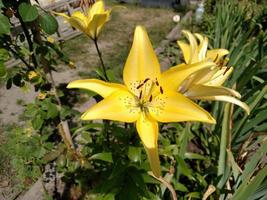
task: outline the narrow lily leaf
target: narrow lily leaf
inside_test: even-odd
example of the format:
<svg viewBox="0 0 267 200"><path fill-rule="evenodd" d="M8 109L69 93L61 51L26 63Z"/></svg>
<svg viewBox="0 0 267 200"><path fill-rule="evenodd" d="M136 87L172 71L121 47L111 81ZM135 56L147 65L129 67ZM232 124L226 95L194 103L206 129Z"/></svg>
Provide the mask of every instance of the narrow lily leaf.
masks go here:
<svg viewBox="0 0 267 200"><path fill-rule="evenodd" d="M245 166L245 168L242 174L242 175L241 179L244 180L248 179L250 176L250 175L254 173L255 169L257 166L257 165L264 155L266 155L267 151L267 142L266 140L264 144L262 144L262 145L256 152L251 159L250 162L248 162Z"/></svg>
<svg viewBox="0 0 267 200"><path fill-rule="evenodd" d="M99 153L95 154L88 159L93 160L100 160L108 162L113 163L112 155L113 154L109 152L105 152L103 153Z"/></svg>
<svg viewBox="0 0 267 200"><path fill-rule="evenodd" d="M232 199L235 200L239 200L250 199L250 195L251 197L265 178L266 178L267 174L267 166L266 166L261 170L260 170L256 176L252 178L253 177L250 177L244 180L240 186L236 191L234 194Z"/></svg>
<svg viewBox="0 0 267 200"><path fill-rule="evenodd" d="M190 159L203 160L208 160L208 158L199 154L194 153L186 152L184 155L186 159Z"/></svg>
<svg viewBox="0 0 267 200"><path fill-rule="evenodd" d="M239 175L242 171L236 162L232 153L230 150L227 150L227 156L229 159L230 163L233 173L234 178L236 181Z"/></svg>
<svg viewBox="0 0 267 200"><path fill-rule="evenodd" d="M231 112L231 104L227 103L226 104L224 110L224 116L223 120L221 136L220 147L220 151L218 167L218 172L217 174L218 176L223 175L223 176L218 184L218 186L219 188L223 186L223 180L225 180L225 168L227 168L226 157L226 150L229 145L228 143L231 132L230 128Z"/></svg>

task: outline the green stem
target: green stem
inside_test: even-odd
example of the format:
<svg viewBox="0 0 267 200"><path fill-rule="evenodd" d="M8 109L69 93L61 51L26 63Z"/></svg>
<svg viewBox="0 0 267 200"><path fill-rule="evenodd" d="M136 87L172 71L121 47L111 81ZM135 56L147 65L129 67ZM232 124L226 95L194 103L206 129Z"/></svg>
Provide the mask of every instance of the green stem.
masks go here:
<svg viewBox="0 0 267 200"><path fill-rule="evenodd" d="M158 177L155 176L152 172L148 172L148 174L159 181L168 188L172 196L172 198L173 200L177 200L177 196L175 190L171 184L165 180L162 176Z"/></svg>
<svg viewBox="0 0 267 200"><path fill-rule="evenodd" d="M231 124L231 105L230 103L226 103L224 110L224 115L222 124L222 128L220 144L220 152L218 166L218 170L217 175L222 177L218 185L219 188L223 186L225 180L223 180L224 178L226 167L226 151L229 146L230 142L229 140L231 132L230 128Z"/></svg>
<svg viewBox="0 0 267 200"><path fill-rule="evenodd" d="M106 68L103 61L102 54L99 48L97 41L97 39L93 39L97 52L101 63L102 70L104 77L105 81L109 81L106 71Z"/></svg>

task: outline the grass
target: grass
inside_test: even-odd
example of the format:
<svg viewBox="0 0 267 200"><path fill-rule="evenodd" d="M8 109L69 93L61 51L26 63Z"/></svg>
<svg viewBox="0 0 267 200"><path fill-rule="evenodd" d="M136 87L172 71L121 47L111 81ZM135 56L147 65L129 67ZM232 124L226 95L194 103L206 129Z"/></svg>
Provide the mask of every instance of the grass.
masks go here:
<svg viewBox="0 0 267 200"><path fill-rule="evenodd" d="M111 19L104 27L99 38L99 45L103 55L104 61L107 67L113 71L113 73L121 75L123 67L130 49L132 41L135 26L140 25L144 26L147 30L154 48L156 48L174 26L172 18L175 13L171 9L153 8L145 8L133 5L127 6L127 8L116 8L112 13ZM83 74L85 75L100 65L93 42L84 35L81 35L64 43L63 49L78 66L78 70L87 72L81 72L78 74Z"/></svg>

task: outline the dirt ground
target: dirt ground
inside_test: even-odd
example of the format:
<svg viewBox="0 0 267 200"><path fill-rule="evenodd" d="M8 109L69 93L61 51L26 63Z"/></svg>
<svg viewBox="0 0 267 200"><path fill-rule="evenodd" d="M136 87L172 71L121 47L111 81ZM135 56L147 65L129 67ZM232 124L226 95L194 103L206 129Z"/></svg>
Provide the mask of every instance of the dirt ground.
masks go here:
<svg viewBox="0 0 267 200"><path fill-rule="evenodd" d="M111 20L107 23L102 32L99 39L99 45L103 54L104 60L108 68L116 74L121 75L123 66L129 51L131 45L134 28L137 25L145 26L155 48L159 43L174 26L175 25L172 21L172 17L176 14L172 10L151 8L143 8L135 6L127 6L127 8L116 8L113 13ZM60 70L58 72L54 72L55 79L57 83L69 82L80 77L89 77L89 73L94 69L99 66L99 62L95 48L92 42L85 35L80 35L80 36L65 42L63 46L63 49L74 62L77 68L73 71L66 66L60 66ZM28 90L24 91L14 85L10 90L6 90L4 86L0 86L0 123L3 124L22 123L19 118L19 117L23 110L23 104L25 104L33 101L37 94L33 90L33 88L29 86Z"/></svg>

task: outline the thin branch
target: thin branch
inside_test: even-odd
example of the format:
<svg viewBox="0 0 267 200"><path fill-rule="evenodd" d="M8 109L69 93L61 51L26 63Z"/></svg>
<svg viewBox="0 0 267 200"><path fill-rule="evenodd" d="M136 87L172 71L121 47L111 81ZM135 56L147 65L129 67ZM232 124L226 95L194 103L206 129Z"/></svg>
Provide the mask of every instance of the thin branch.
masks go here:
<svg viewBox="0 0 267 200"><path fill-rule="evenodd" d="M93 39L97 52L101 63L102 71L104 75L105 80L108 81L109 81L106 71L106 68L103 61L102 54L99 48L98 44L97 39Z"/></svg>
<svg viewBox="0 0 267 200"><path fill-rule="evenodd" d="M168 182L162 177L160 176L161 177L156 177L152 172L148 172L148 174L159 181L167 187L171 193L172 197L173 200L177 200L177 196L175 190L172 185Z"/></svg>
<svg viewBox="0 0 267 200"><path fill-rule="evenodd" d="M20 15L18 13L18 16L17 16L19 20L24 33L26 37L27 42L29 47L29 49L31 53L31 58L35 68L37 68L38 65L36 57L35 57L33 44L30 34L26 26L26 25Z"/></svg>

